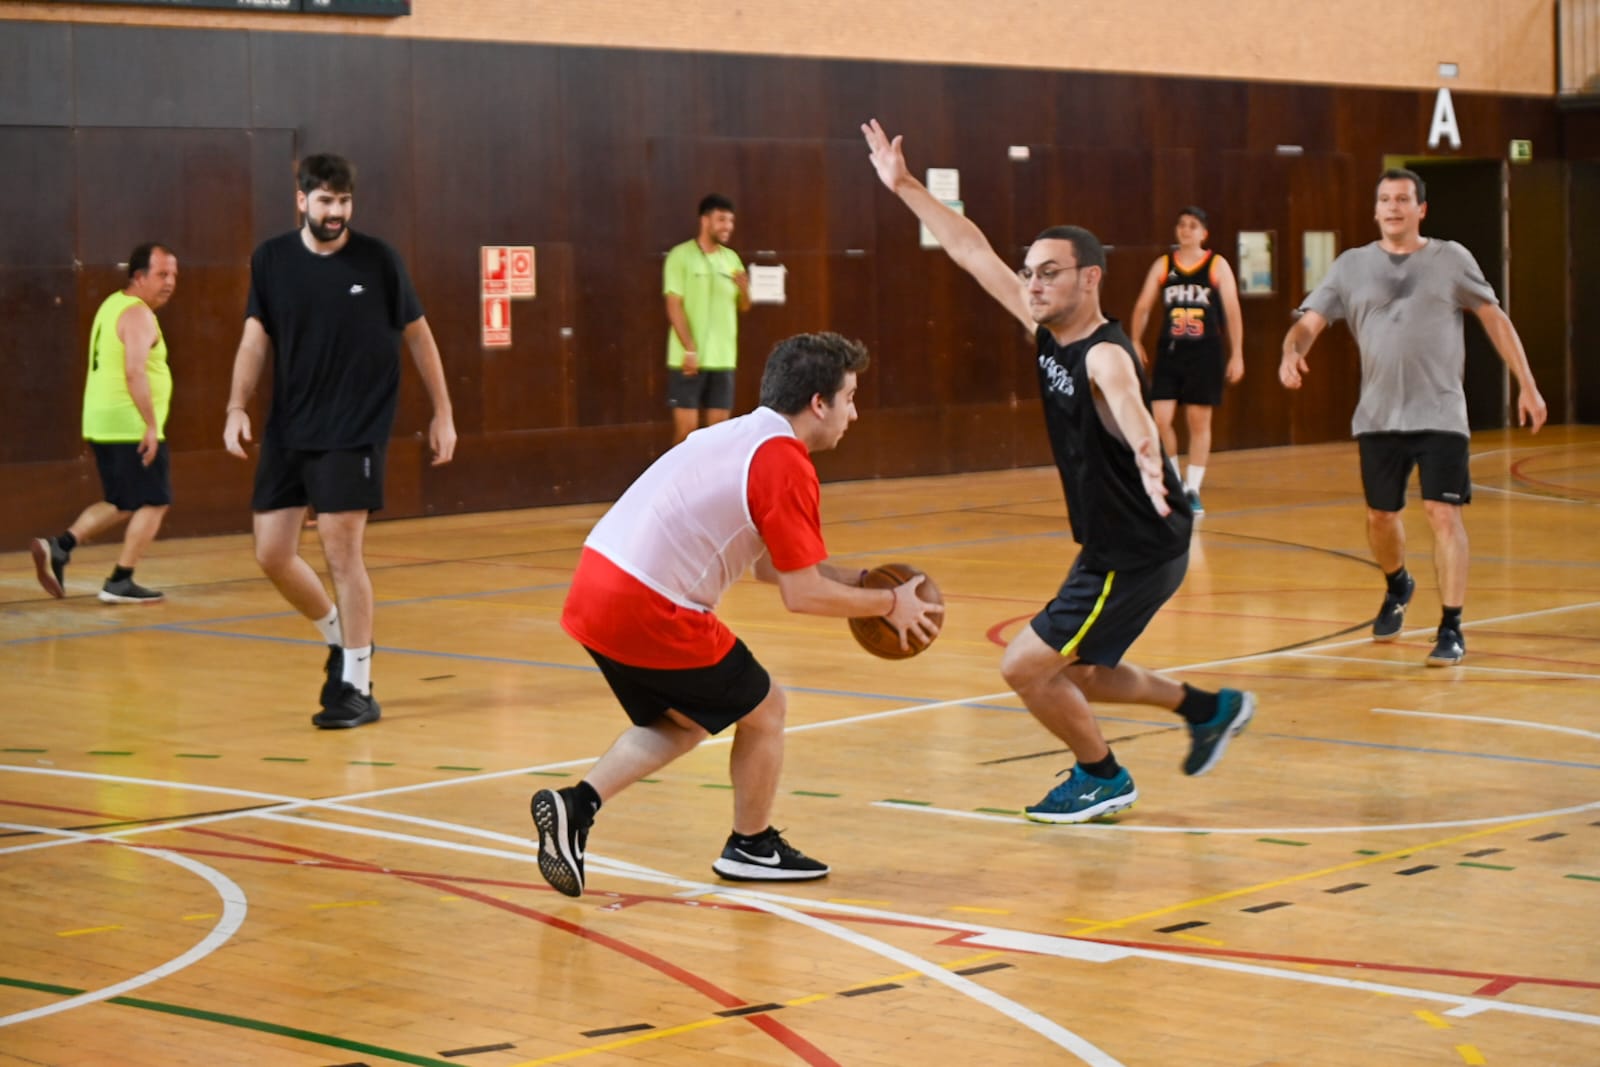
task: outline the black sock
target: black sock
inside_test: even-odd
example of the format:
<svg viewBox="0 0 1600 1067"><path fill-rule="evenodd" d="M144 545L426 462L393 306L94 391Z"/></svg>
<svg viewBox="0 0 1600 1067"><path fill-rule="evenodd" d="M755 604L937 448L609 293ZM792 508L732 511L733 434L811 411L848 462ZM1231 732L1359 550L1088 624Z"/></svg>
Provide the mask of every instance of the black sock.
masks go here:
<svg viewBox="0 0 1600 1067"><path fill-rule="evenodd" d="M738 844L761 844L773 832L770 826L755 835L744 835L735 830L733 836Z"/></svg>
<svg viewBox="0 0 1600 1067"><path fill-rule="evenodd" d="M580 818L587 814L586 824L591 823L602 805L602 801L596 790L585 780L581 780L572 790L573 799L577 802L576 809Z"/></svg>
<svg viewBox="0 0 1600 1067"><path fill-rule="evenodd" d="M1461 629L1461 623L1462 607L1443 607L1440 628L1453 631L1459 634Z"/></svg>
<svg viewBox="0 0 1600 1067"><path fill-rule="evenodd" d="M1410 577L1406 568L1403 564L1399 569L1391 574L1386 574L1387 592L1397 598L1404 597L1406 586Z"/></svg>
<svg viewBox="0 0 1600 1067"><path fill-rule="evenodd" d="M1218 694L1197 689L1184 682L1184 697L1175 711L1189 723L1195 725L1202 725L1216 716L1218 708Z"/></svg>
<svg viewBox="0 0 1600 1067"><path fill-rule="evenodd" d="M78 542L74 534L69 529L57 537L56 541L59 547L65 552L69 553L77 546Z"/></svg>
<svg viewBox="0 0 1600 1067"><path fill-rule="evenodd" d="M1096 778L1108 780L1115 777L1121 769L1113 753L1109 752L1104 759L1091 763L1080 760L1078 764L1086 773Z"/></svg>
<svg viewBox="0 0 1600 1067"><path fill-rule="evenodd" d="M114 583L131 580L133 573L133 569L117 565L109 577L108 581Z"/></svg>

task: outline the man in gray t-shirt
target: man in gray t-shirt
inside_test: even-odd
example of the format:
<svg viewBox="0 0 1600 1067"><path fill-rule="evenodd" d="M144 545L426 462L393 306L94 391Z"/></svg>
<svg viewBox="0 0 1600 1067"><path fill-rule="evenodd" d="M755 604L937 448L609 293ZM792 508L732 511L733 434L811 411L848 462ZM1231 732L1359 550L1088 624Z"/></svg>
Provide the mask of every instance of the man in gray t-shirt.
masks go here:
<svg viewBox="0 0 1600 1067"><path fill-rule="evenodd" d="M1356 337L1361 359L1361 393L1351 426L1360 450L1369 543L1388 583L1385 598L1372 627L1375 641L1396 639L1416 584L1405 568L1405 531L1400 517L1412 468L1419 470L1424 506L1434 535L1436 571L1443 611L1434 649L1425 661L1431 666L1454 665L1465 656L1461 627L1469 554L1461 508L1472 499L1468 459L1469 426L1462 379L1464 363L1463 311L1473 312L1518 383L1518 422L1538 431L1547 418L1547 407L1536 386L1521 341L1472 255L1455 242L1421 237L1420 226L1426 214L1425 184L1415 172L1396 168L1385 172L1378 183L1375 216L1381 240L1341 253L1318 288L1306 298L1284 342L1279 378L1287 389L1299 389L1309 368L1305 358L1313 342L1332 320L1345 319Z"/></svg>

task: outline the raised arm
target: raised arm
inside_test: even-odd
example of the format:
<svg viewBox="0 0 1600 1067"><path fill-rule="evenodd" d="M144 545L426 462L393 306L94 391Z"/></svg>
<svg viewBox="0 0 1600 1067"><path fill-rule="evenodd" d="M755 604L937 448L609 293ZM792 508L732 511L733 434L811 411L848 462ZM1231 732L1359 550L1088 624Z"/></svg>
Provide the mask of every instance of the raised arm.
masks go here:
<svg viewBox="0 0 1600 1067"><path fill-rule="evenodd" d="M1156 259L1149 269L1133 310L1130 321L1130 337L1140 361L1146 368L1151 364L1143 342L1151 313L1160 295L1160 288L1165 272L1165 256Z"/></svg>
<svg viewBox="0 0 1600 1067"><path fill-rule="evenodd" d="M458 437L453 422L453 411L439 350L425 317L419 317L404 327L403 337L429 397L433 412L429 433L430 446L433 456L431 465L438 466L451 462Z"/></svg>
<svg viewBox="0 0 1600 1067"><path fill-rule="evenodd" d="M903 154L902 137L889 138L874 118L860 127L870 151L872 164L883 184L898 196L929 229L949 256L966 271L1031 334L1036 326L1029 314L1023 287L1015 273L994 250L988 240L974 223L946 206L931 194L921 182L911 175Z"/></svg>
<svg viewBox="0 0 1600 1067"><path fill-rule="evenodd" d="M126 385L131 399L145 424L145 429L137 450L144 466L148 466L155 460L159 446L159 433L147 368L150 353L156 343L159 332L155 316L150 307L141 302L126 309L117 319L116 332L124 347L124 368Z"/></svg>
<svg viewBox="0 0 1600 1067"><path fill-rule="evenodd" d="M1284 339L1280 364L1280 382L1288 389L1299 389L1303 383L1302 379L1309 371L1306 355L1317 338L1328 325L1328 320L1316 311L1306 310L1291 327Z"/></svg>
<svg viewBox="0 0 1600 1067"><path fill-rule="evenodd" d="M1091 382L1101 394L1121 436L1134 453L1145 491L1158 515L1167 516L1172 512L1166 498L1165 475L1157 427L1143 400L1141 384L1126 353L1118 344L1099 343L1086 356L1086 365Z"/></svg>
<svg viewBox="0 0 1600 1067"><path fill-rule="evenodd" d="M1213 256L1214 286L1220 295L1225 319L1225 330L1230 353L1225 373L1227 383L1237 383L1244 375L1242 311L1236 277L1227 260L1220 256Z"/></svg>
<svg viewBox="0 0 1600 1067"><path fill-rule="evenodd" d="M1480 305L1474 311L1489 337L1495 349L1518 382L1518 425L1530 425L1536 434L1546 421L1548 414L1547 406L1535 383L1527 357L1519 336L1509 318L1497 303L1491 301Z"/></svg>

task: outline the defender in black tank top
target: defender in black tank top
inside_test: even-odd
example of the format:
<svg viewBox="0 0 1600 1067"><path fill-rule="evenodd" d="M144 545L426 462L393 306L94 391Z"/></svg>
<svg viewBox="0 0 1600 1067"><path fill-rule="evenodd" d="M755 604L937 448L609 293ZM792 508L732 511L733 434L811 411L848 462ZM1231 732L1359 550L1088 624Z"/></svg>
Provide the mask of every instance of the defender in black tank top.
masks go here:
<svg viewBox="0 0 1600 1067"><path fill-rule="evenodd" d="M1187 566L1192 517L1177 477L1164 456L1133 342L1100 309L1100 287L1107 260L1101 242L1080 226L1051 227L1034 239L1021 269L1013 273L973 222L942 204L912 174L900 146L873 120L862 127L878 177L926 224L944 250L1026 329L1035 340L1034 355L1046 425L1067 503L1073 537L1082 547L1055 597L1007 645L1001 673L1039 722L1075 753L1076 766L1025 814L1037 822L1079 823L1129 808L1139 796L1130 775L1110 750L1090 704L1097 700L1150 704L1174 711L1188 724L1191 742L1183 773L1197 776L1210 770L1254 714L1255 697L1237 690L1202 691L1122 660L1122 655L1181 584Z"/></svg>

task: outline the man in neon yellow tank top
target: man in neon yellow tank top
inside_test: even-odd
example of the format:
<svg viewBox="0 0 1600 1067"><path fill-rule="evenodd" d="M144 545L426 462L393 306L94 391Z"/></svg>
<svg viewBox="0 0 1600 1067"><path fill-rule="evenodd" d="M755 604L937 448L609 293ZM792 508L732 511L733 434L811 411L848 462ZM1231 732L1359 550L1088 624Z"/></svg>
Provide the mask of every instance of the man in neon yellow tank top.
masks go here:
<svg viewBox="0 0 1600 1067"><path fill-rule="evenodd" d="M104 300L92 324L82 421L83 437L92 444L105 498L87 507L64 533L33 540L32 553L40 586L57 599L65 595L64 571L74 547L122 522L129 522L117 564L98 595L106 603L155 603L164 596L133 581L133 570L157 534L171 500L169 452L163 436L173 390L166 345L155 313L174 295L178 271L176 256L163 244L149 243L138 246L129 257L127 287Z"/></svg>
<svg viewBox="0 0 1600 1067"><path fill-rule="evenodd" d="M699 203L699 231L697 236L670 249L663 267L663 290L670 327L668 343L669 406L674 414L674 444L679 443L700 425L703 410L705 426L727 420L733 407L737 343L738 315L751 307L748 277L740 258L726 243L733 234L735 214L733 201L713 192Z"/></svg>

